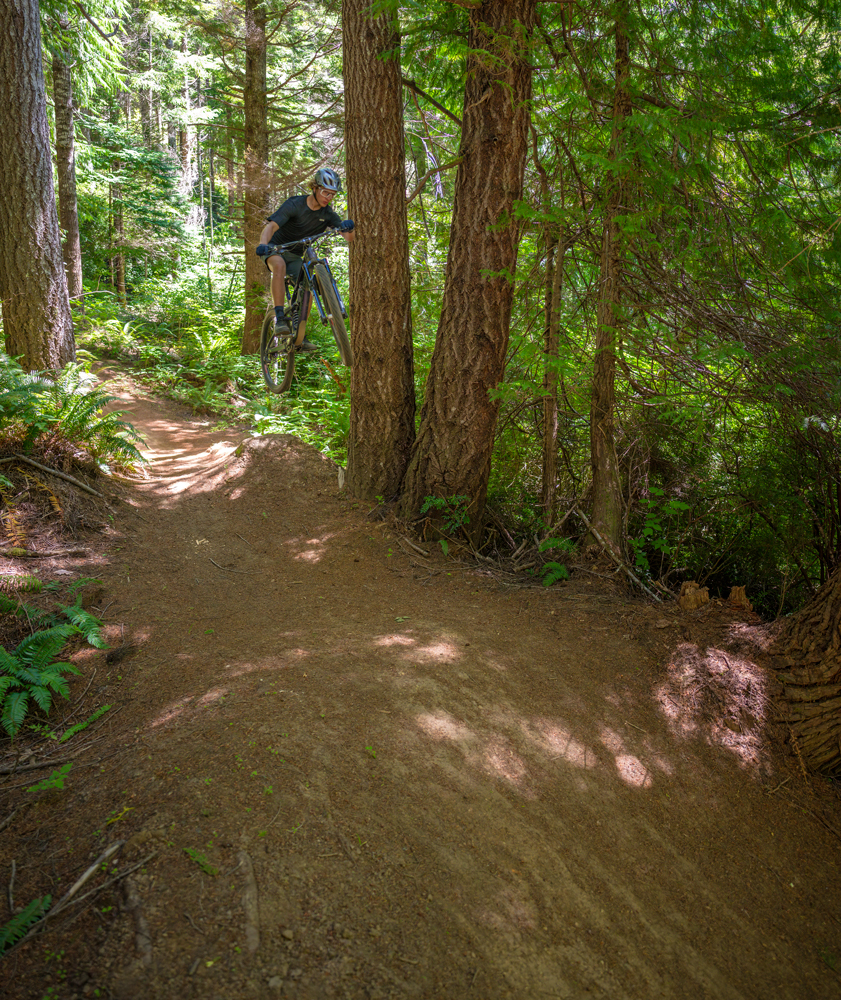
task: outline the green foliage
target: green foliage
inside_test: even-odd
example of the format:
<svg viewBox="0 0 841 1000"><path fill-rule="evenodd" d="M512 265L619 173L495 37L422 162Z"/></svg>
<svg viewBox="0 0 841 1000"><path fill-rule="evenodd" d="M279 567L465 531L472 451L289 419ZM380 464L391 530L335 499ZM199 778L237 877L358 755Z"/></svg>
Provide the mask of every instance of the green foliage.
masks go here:
<svg viewBox="0 0 841 1000"><path fill-rule="evenodd" d="M81 732L111 709L111 705L104 705L97 709L85 720L73 726L62 734L58 741L61 743L67 741L79 732Z"/></svg>
<svg viewBox="0 0 841 1000"><path fill-rule="evenodd" d="M565 564L553 560L543 564L540 569L543 586L548 587L559 581L569 579L569 572ZM538 547L539 552L551 551L561 553L572 553L575 549L574 543L565 538L550 537L542 541Z"/></svg>
<svg viewBox="0 0 841 1000"><path fill-rule="evenodd" d="M644 519L638 536L629 538L629 543L634 553L636 567L645 577L651 577L652 571L649 556L653 558L655 553L659 555L658 577L667 577L674 558L680 546L680 522L689 508L688 504L675 498L665 498L663 490L652 486L648 489L652 495L640 501L644 514Z"/></svg>
<svg viewBox="0 0 841 1000"><path fill-rule="evenodd" d="M28 788L29 792L54 790L63 790L66 776L68 775L73 765L72 762L67 762L58 769L52 771L48 777Z"/></svg>
<svg viewBox="0 0 841 1000"><path fill-rule="evenodd" d="M421 515L433 511L439 516L443 529L454 534L459 531L470 522L468 511L470 498L466 496L453 496L445 498L426 496L420 510Z"/></svg>
<svg viewBox="0 0 841 1000"><path fill-rule="evenodd" d="M194 861L205 873L214 876L219 874L219 870L209 862L205 854L195 848L189 847L185 847L184 851L190 859Z"/></svg>
<svg viewBox="0 0 841 1000"><path fill-rule="evenodd" d="M105 407L115 399L100 388L95 377L77 363L68 364L55 378L25 373L15 361L0 353L0 433L22 450L29 450L37 439L43 437L53 442L65 442L85 450L102 465L108 462L127 467L143 461L135 443L140 440L131 425L122 420L119 411L103 412Z"/></svg>
<svg viewBox="0 0 841 1000"><path fill-rule="evenodd" d="M0 954L9 949L26 934L28 930L42 918L49 909L52 899L50 895L34 899L20 912L13 917L0 929Z"/></svg>
<svg viewBox="0 0 841 1000"><path fill-rule="evenodd" d="M32 701L45 715L50 711L54 694L69 698L69 687L63 674L79 674L79 670L72 663L55 661L55 657L65 644L68 638L78 632L75 626L69 624L54 626L24 639L12 653L0 647L0 723L11 738L20 731Z"/></svg>

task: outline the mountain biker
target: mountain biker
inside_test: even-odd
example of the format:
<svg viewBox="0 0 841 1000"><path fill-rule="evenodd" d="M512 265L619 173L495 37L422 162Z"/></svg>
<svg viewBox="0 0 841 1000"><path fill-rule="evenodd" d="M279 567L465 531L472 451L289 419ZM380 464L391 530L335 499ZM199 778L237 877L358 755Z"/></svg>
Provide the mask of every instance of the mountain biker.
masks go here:
<svg viewBox="0 0 841 1000"><path fill-rule="evenodd" d="M330 168L320 168L310 184L311 194L288 198L273 215L269 216L255 251L258 256L263 257L271 275L271 291L275 314L275 332L287 336L292 332L284 307L285 278L287 273L296 281L303 263L303 256L297 250L304 251L302 244L282 251L277 246L300 239L317 235L331 228L340 228L348 243L352 242L354 225L351 220L343 220L329 205L337 192L341 192L342 184L339 175ZM299 351L315 351L317 347L306 339L295 348Z"/></svg>

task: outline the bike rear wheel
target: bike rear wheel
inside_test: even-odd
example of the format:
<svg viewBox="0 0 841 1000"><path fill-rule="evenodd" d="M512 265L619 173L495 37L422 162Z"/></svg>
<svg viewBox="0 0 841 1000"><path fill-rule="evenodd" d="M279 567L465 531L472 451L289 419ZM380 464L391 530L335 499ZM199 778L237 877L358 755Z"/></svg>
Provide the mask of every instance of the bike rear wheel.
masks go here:
<svg viewBox="0 0 841 1000"><path fill-rule="evenodd" d="M350 367L353 363L353 355L340 303L330 275L324 264L316 264L314 268L315 275L324 308L334 336L340 355L343 364Z"/></svg>
<svg viewBox="0 0 841 1000"><path fill-rule="evenodd" d="M277 394L287 391L292 383L295 355L292 336L281 337L276 334L274 309L269 308L262 324L260 343L260 359L262 372L268 391Z"/></svg>

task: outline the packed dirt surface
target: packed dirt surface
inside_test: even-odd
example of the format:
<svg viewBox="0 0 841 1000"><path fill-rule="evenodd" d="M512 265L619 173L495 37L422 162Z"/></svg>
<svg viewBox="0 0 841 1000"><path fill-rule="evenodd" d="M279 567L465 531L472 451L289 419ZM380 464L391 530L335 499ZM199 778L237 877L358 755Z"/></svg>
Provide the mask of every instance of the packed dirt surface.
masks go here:
<svg viewBox="0 0 841 1000"><path fill-rule="evenodd" d="M78 650L72 703L84 696L74 723L107 703L111 710L61 746L23 736L3 758L17 767L74 759L64 789L25 790L51 769L0 774L0 824L20 806L0 838L0 879L5 890L15 860L15 909L47 892L56 903L95 862L101 862L64 911L0 961L4 995L11 998L390 1000L488 1000L697 998L800 1000L841 996L840 809L835 785L805 775L771 725L768 678L748 655L761 630L720 603L691 614L629 594L583 566L566 585L547 588L502 578L490 563L456 562L395 524L344 495L332 462L292 437L246 439L152 396L113 373L110 387L146 441L147 474L126 485L96 552L62 561L62 571L103 581L91 600L107 624L111 651ZM126 842L118 855L101 860L115 841Z"/></svg>

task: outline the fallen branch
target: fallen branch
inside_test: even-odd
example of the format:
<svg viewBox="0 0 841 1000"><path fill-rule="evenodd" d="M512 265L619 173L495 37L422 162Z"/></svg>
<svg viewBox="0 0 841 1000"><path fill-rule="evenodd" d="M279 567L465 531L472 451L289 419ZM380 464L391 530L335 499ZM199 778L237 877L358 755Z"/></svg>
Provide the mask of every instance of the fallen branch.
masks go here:
<svg viewBox="0 0 841 1000"><path fill-rule="evenodd" d="M623 570L630 579L656 601L662 604L662 598L643 584L633 572L612 550L596 529L592 526L586 517L577 506L575 511L584 523L589 533L593 536L603 549L617 565L617 566Z"/></svg>
<svg viewBox="0 0 841 1000"><path fill-rule="evenodd" d="M0 767L0 774L7 774L14 775L65 763L76 758L63 758L29 764L22 766L4 766ZM0 826L0 831L4 828Z"/></svg>
<svg viewBox="0 0 841 1000"><path fill-rule="evenodd" d="M210 558L209 561L215 566L223 571L233 573L237 573L247 575L254 575L249 571L245 571L234 569L230 569L222 566Z"/></svg>
<svg viewBox="0 0 841 1000"><path fill-rule="evenodd" d="M22 455L16 453L11 457L0 460L0 464L17 460L28 464L44 472L62 479L70 483L80 489L92 495L101 499L106 499L103 495L74 477L62 472L44 465L34 460Z"/></svg>
<svg viewBox="0 0 841 1000"><path fill-rule="evenodd" d="M89 551L82 549L77 549L55 550L42 552L17 547L8 549L0 549L0 556L11 559L16 558L42 558L76 556L84 556L89 555Z"/></svg>

